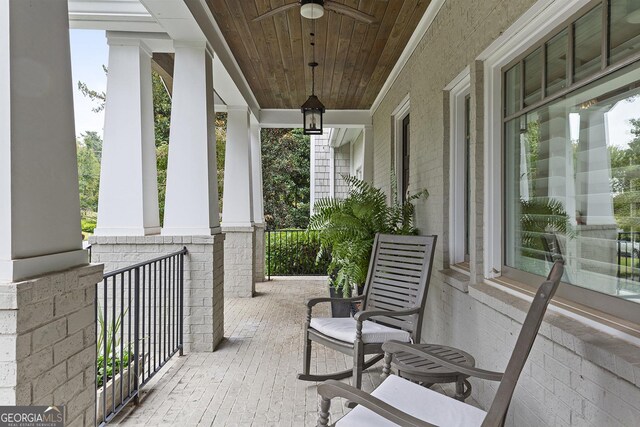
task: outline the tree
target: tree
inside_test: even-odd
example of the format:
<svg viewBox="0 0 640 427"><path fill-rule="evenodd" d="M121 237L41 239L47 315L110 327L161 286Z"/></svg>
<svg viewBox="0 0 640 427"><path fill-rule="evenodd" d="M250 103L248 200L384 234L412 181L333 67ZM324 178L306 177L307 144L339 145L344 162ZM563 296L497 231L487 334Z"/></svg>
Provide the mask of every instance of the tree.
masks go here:
<svg viewBox="0 0 640 427"><path fill-rule="evenodd" d="M81 211L86 214L90 214L97 211L98 205L99 182L100 172L100 162L102 147L102 141L96 132L86 132L77 143L77 152L78 172L80 196L80 203Z"/></svg>
<svg viewBox="0 0 640 427"><path fill-rule="evenodd" d="M263 129L261 136L262 143L263 185L265 220L270 228L306 228L309 220L310 183L310 137L303 135L302 129Z"/></svg>

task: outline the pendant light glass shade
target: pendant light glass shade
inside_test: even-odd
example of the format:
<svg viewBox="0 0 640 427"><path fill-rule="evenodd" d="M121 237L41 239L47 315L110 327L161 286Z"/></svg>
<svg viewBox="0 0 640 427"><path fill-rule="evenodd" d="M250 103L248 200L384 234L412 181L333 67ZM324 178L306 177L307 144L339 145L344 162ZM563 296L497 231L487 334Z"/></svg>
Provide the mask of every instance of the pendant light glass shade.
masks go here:
<svg viewBox="0 0 640 427"><path fill-rule="evenodd" d="M303 132L306 135L321 135L323 132L323 114L325 111L325 107L315 95L311 95L306 102L302 105L301 110L303 114L303 123L304 127Z"/></svg>

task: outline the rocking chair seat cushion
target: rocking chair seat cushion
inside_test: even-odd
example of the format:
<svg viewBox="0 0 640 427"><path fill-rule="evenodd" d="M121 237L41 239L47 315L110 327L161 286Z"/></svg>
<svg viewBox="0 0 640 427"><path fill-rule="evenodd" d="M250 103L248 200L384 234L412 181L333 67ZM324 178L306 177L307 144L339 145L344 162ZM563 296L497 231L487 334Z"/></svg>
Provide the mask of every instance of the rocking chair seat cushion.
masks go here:
<svg viewBox="0 0 640 427"><path fill-rule="evenodd" d="M312 318L310 324L311 328L325 335L341 341L353 343L356 339L356 320L352 318ZM403 342L410 342L410 336L409 332L379 324L371 321L364 321L362 331L362 341L365 343L383 343L390 340L397 340Z"/></svg>
<svg viewBox="0 0 640 427"><path fill-rule="evenodd" d="M485 411L449 397L394 375L390 375L370 394L375 397L410 415L432 424L444 427L468 427L481 426L486 415ZM393 427L397 425L359 404L351 411L336 423L337 427Z"/></svg>

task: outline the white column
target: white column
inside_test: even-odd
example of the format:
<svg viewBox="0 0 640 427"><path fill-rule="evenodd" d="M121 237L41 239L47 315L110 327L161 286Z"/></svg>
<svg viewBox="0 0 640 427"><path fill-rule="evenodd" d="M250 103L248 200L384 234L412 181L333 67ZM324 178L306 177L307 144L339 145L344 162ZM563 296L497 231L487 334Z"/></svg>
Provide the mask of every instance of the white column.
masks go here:
<svg viewBox="0 0 640 427"><path fill-rule="evenodd" d="M102 265L88 266L86 251L82 250L69 36L68 0L25 1L21 0L0 0L0 344L0 405L66 405L67 425L95 425L95 331L95 284L102 279Z"/></svg>
<svg viewBox="0 0 640 427"><path fill-rule="evenodd" d="M264 215L263 192L262 169L261 142L261 126L257 123L251 123L251 149L252 169L253 215L255 230L255 247L254 251L255 273L255 281L263 282L265 278L265 230Z"/></svg>
<svg viewBox="0 0 640 427"><path fill-rule="evenodd" d="M131 38L116 32L107 32L109 48L109 57L103 152L102 157L97 227L95 231L95 235L112 236L141 236L160 233L152 90L151 59L152 51L139 39Z"/></svg>
<svg viewBox="0 0 640 427"><path fill-rule="evenodd" d="M224 278L225 296L242 297L252 297L255 293L256 267L256 244L254 223L252 155L252 136L249 111L247 107L228 106L227 111L227 140L225 150L225 168L222 225L222 229L225 235L225 253Z"/></svg>
<svg viewBox="0 0 640 427"><path fill-rule="evenodd" d="M222 227L253 227L253 195L252 182L253 178L251 149L252 145L252 137L250 131L250 119L248 107L242 107L228 106L227 111L227 141L225 149L225 164Z"/></svg>
<svg viewBox="0 0 640 427"><path fill-rule="evenodd" d="M255 224L264 224L264 218L263 190L262 167L261 144L261 128L259 124L251 124L251 146L252 188L253 196L252 200L253 208L253 220Z"/></svg>
<svg viewBox="0 0 640 427"><path fill-rule="evenodd" d="M374 172L373 174L374 154L374 149L373 126L369 125L365 125L363 132L363 152L364 156L363 163L363 181L373 185Z"/></svg>
<svg viewBox="0 0 640 427"><path fill-rule="evenodd" d="M175 60L169 152L164 218L162 235L212 235L220 232L216 161L215 122L213 78L213 57L206 47L205 42L175 42Z"/></svg>
<svg viewBox="0 0 640 427"><path fill-rule="evenodd" d="M73 103L67 4L66 0L55 0L44 2L11 1L0 1L0 110L0 283L16 281L20 279L87 263L86 251L82 250Z"/></svg>

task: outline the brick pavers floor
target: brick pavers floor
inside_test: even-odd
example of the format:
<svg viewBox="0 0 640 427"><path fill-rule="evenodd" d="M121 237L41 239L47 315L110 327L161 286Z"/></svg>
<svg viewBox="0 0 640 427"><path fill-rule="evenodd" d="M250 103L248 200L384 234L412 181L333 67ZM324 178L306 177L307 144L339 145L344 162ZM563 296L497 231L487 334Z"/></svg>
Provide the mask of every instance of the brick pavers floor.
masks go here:
<svg viewBox="0 0 640 427"><path fill-rule="evenodd" d="M258 295L253 298L225 298L225 341L212 353L191 353L181 357L175 356L143 390L140 405L125 409L113 423L128 426L166 426L170 425L189 426L315 426L317 412L316 383L296 380L296 374L301 370L303 342L302 332L305 315L304 301L311 297L327 294L325 280L294 280L288 279L256 284ZM351 368L351 358L321 346L313 344L312 372L327 372ZM380 383L381 363L364 372L363 389L369 391ZM342 402L335 401L332 405L332 420L336 420L347 410ZM314 314L327 316L330 312L326 303L315 307Z"/></svg>

